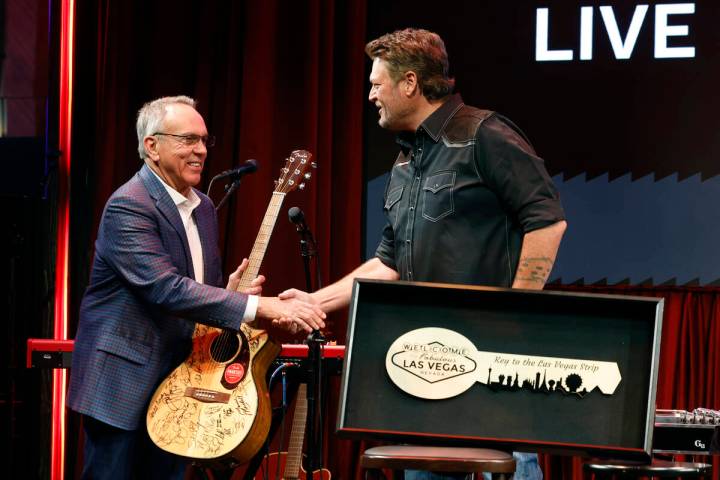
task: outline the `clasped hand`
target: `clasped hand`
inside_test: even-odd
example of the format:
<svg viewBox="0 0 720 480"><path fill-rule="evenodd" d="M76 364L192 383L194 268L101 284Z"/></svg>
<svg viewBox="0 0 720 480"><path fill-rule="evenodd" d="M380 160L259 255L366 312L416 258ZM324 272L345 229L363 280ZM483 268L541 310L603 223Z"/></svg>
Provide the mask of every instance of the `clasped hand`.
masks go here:
<svg viewBox="0 0 720 480"><path fill-rule="evenodd" d="M277 297L259 297L256 319L271 320L272 324L292 333L303 331L310 333L315 330L324 328L326 315L319 306L315 304L308 293L304 296L287 294L296 290L289 290ZM227 287L230 290L237 290L243 273L247 268L249 262L244 258L240 265L230 276ZM241 290L242 293L253 295L260 295L265 278L262 274L253 280L248 288Z"/></svg>

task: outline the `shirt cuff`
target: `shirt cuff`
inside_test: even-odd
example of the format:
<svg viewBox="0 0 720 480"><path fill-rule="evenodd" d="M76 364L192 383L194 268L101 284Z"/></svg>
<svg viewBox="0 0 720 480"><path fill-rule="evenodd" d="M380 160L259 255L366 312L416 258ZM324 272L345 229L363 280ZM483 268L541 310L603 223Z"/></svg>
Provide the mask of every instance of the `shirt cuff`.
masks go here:
<svg viewBox="0 0 720 480"><path fill-rule="evenodd" d="M248 295L246 306L242 321L246 323L254 321L256 315L259 302L259 297L256 295Z"/></svg>

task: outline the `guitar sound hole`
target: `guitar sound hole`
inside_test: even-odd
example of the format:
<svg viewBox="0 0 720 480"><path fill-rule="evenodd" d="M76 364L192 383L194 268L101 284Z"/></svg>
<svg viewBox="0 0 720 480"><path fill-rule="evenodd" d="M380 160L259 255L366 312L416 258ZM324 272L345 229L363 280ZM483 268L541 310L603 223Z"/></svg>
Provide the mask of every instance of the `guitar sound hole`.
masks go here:
<svg viewBox="0 0 720 480"><path fill-rule="evenodd" d="M234 358L239 351L240 345L240 341L238 335L234 332L223 331L213 342L210 350L213 360L219 363L224 363Z"/></svg>

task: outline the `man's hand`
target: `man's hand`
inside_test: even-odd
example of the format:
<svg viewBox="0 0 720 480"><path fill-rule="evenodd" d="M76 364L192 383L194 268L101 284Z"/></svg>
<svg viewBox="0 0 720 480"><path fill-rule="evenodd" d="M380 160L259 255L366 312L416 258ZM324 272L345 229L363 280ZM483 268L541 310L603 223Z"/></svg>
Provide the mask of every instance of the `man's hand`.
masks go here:
<svg viewBox="0 0 720 480"><path fill-rule="evenodd" d="M291 299L296 299L311 304L318 305L324 312L332 312L347 307L349 303L351 296L353 284L356 278L361 278L385 280L398 280L399 276L398 272L383 264L377 257L367 261L350 273L341 279L330 285L312 293L308 293L301 290L293 289L286 290L279 295L279 298L284 300Z"/></svg>
<svg viewBox="0 0 720 480"><path fill-rule="evenodd" d="M273 324L292 333L303 331L310 333L314 330L324 328L326 315L319 307L310 303L295 298L283 299L276 297L260 297L258 306L257 315L258 318L271 319Z"/></svg>
<svg viewBox="0 0 720 480"><path fill-rule="evenodd" d="M226 289L228 290L237 291L242 275L247 268L249 262L247 258L244 258L236 270L230 275ZM250 295L261 295L262 291L262 285L265 281L264 275L260 275L251 282L250 287L241 291L243 293Z"/></svg>
<svg viewBox="0 0 720 480"><path fill-rule="evenodd" d="M316 301L312 296L312 295L304 291L292 288L281 292L278 296L279 299L285 301L297 300L312 305L317 305ZM278 318L277 319L273 319L272 324L281 328L283 328L293 333L295 333L301 329L295 326L288 318Z"/></svg>
<svg viewBox="0 0 720 480"><path fill-rule="evenodd" d="M307 303L314 304L318 304L312 296L312 295L304 291L292 288L282 292L277 296L282 300L293 299L297 299Z"/></svg>

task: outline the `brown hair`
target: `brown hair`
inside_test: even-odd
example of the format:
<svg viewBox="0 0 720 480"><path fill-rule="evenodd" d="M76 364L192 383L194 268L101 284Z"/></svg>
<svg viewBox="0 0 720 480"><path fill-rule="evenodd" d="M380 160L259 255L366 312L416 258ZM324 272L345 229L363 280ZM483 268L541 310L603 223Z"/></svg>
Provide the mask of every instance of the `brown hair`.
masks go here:
<svg viewBox="0 0 720 480"><path fill-rule="evenodd" d="M426 30L409 28L384 35L368 43L365 48L366 54L372 59L379 58L387 63L390 76L397 83L408 70L416 73L422 94L427 98L433 100L442 98L451 93L454 87L455 81L448 76L449 66L448 58L444 43L438 34Z"/></svg>

